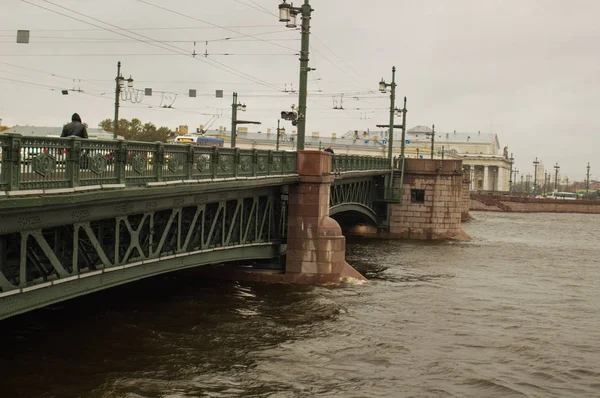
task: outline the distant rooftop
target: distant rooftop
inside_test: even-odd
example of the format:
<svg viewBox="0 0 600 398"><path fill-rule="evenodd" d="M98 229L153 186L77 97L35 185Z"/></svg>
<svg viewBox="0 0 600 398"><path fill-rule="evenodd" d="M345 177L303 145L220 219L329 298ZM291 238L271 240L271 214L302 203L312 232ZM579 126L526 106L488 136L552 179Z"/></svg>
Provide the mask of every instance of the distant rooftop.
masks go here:
<svg viewBox="0 0 600 398"><path fill-rule="evenodd" d="M31 126L14 126L3 132L4 133L11 133L20 134L24 136L55 136L60 137L63 127ZM104 139L113 139L113 133L106 131L102 129L88 127L87 130L89 138Z"/></svg>

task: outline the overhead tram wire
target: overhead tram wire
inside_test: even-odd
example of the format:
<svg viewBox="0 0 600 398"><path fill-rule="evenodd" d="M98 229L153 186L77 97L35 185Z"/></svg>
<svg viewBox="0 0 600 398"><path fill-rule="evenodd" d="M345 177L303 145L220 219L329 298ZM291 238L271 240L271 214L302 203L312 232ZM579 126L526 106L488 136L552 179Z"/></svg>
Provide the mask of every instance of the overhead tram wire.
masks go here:
<svg viewBox="0 0 600 398"><path fill-rule="evenodd" d="M158 27L136 28L130 28L129 30L133 31L158 30L178 30L217 29L221 29L221 26L207 26L203 27L199 26L194 26L190 27ZM37 32L88 32L101 31L106 30L101 28L91 29L36 29ZM224 26L230 28L257 28L274 27L278 27L281 25L275 24L271 25L244 25ZM0 32L14 32L14 29L0 29ZM14 37L12 34L10 37Z"/></svg>
<svg viewBox="0 0 600 398"><path fill-rule="evenodd" d="M245 34L226 27L215 24L211 22L202 20L180 12L155 4L149 2L145 0L136 0L136 1L177 15L203 23L209 25L216 27L219 27L223 29L237 34L242 35L249 37L255 37L250 34ZM267 40L261 40L261 41L283 48L294 51L297 50L292 48L273 43Z"/></svg>
<svg viewBox="0 0 600 398"><path fill-rule="evenodd" d="M315 35L313 33L312 37L321 45L332 54L341 62L346 64L356 75L357 77L362 78L361 74L348 62L343 59L334 51Z"/></svg>
<svg viewBox="0 0 600 398"><path fill-rule="evenodd" d="M272 16L279 17L276 14L268 10L259 4L252 0L249 0L253 5L248 4L243 2L240 0L233 0L238 3L239 3L248 7L259 11Z"/></svg>
<svg viewBox="0 0 600 398"><path fill-rule="evenodd" d="M59 5L48 0L41 0L46 3L84 17L129 33L142 37L147 40L138 40L140 41L173 52L184 51L179 54L196 59L215 67L211 62L215 63L230 70L228 72L241 77L245 75L248 80L252 80L259 84L273 88L277 90L279 89L269 83L245 73L218 61L207 59L197 58L188 53L185 49L175 46L152 43L153 38L137 33L131 32L128 30L115 25L90 16L70 9ZM127 36L120 32L116 32L110 29L104 28L108 31L131 38L135 38L136 37ZM79 21L79 19L69 16L65 14L59 13L60 14ZM88 22L90 25L98 27L103 27L101 26L95 25ZM34 4L25 0L21 0L27 3ZM48 9L53 12L57 11ZM36 6L43 8L37 4Z"/></svg>
<svg viewBox="0 0 600 398"><path fill-rule="evenodd" d="M269 83L240 71L221 62L213 60L194 57L185 50L175 46L166 46L148 41L147 39L154 40L154 39L148 37L111 24L78 12L72 11L67 8L60 6L46 0L42 0L45 2L95 21L111 26L115 27L117 30L98 25L88 21L83 21L79 18L39 5L27 0L20 0L23 2L28 4L82 23L97 27L115 34L134 39L141 42L160 48L167 51L178 53L183 56L204 62L211 66L219 68L213 64L217 64L221 66L229 73L261 85L280 91L280 88L274 86ZM125 34L118 31L123 31L140 36L145 38L146 40Z"/></svg>

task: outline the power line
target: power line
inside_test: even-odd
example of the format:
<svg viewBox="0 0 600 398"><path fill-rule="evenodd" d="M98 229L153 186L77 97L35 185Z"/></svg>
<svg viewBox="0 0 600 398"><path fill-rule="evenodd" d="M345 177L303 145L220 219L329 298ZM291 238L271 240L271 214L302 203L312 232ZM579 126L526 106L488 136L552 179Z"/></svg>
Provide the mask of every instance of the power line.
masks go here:
<svg viewBox="0 0 600 398"><path fill-rule="evenodd" d="M251 3L255 5L255 6L245 3L239 0L233 0L236 2L244 5L251 8L267 14L273 16L278 17L277 15L270 11L265 8L259 4L253 1L254 0L249 0Z"/></svg>
<svg viewBox="0 0 600 398"><path fill-rule="evenodd" d="M252 35L244 34L240 32L234 30L223 26L220 26L211 22L205 21L191 16L168 8L151 3L145 0L135 0L144 4L166 11L180 16L200 22L209 25L216 27L219 27L226 30L237 34L242 35L249 37L255 37ZM272 44L289 50L296 51L294 49L274 43L272 43L266 40L261 40L267 43Z"/></svg>
<svg viewBox="0 0 600 398"><path fill-rule="evenodd" d="M131 32L128 30L87 15L74 11L51 2L47 0L42 0L45 2L54 5L54 6L84 17L116 28L117 30L111 29L89 22L76 18L72 16L31 2L27 0L21 0L21 1L31 5L59 15L93 26L103 29L112 33L124 36L159 48L201 61L210 65L219 68L213 64L219 65L226 69L225 71L227 72L265 86L272 88L279 89L271 84L247 74L218 61L200 58L196 58L187 53L186 50L175 46L167 46L149 41L154 39L140 34ZM118 30L127 32L144 38L142 39L119 32Z"/></svg>
<svg viewBox="0 0 600 398"><path fill-rule="evenodd" d="M103 56L101 57L110 56L128 57L149 56L178 56L183 54L149 53L71 53L61 54L52 53L48 54L2 54L2 57L94 57ZM298 53L294 54L258 53L208 53L207 57L214 56L295 56L299 55Z"/></svg>
<svg viewBox="0 0 600 398"><path fill-rule="evenodd" d="M220 29L224 27L218 26L191 26L189 27L157 27L135 28L131 28L128 30L134 31L157 30L185 30L212 29ZM37 32L87 32L102 31L106 29L101 28L93 29L89 29L36 29ZM257 28L274 27L278 27L281 25L236 25L232 26L223 26L229 28ZM14 32L14 29L0 29L0 32ZM10 35L11 38L15 35Z"/></svg>

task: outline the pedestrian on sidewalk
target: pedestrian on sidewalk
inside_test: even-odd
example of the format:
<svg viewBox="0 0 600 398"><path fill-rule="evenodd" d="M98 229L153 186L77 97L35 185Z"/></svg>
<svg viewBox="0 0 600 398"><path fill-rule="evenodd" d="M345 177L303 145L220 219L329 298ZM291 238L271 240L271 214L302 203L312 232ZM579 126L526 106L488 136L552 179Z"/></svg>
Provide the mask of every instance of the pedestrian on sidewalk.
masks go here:
<svg viewBox="0 0 600 398"><path fill-rule="evenodd" d="M324 151L325 152L331 153L333 156L334 152L332 148L330 144Z"/></svg>

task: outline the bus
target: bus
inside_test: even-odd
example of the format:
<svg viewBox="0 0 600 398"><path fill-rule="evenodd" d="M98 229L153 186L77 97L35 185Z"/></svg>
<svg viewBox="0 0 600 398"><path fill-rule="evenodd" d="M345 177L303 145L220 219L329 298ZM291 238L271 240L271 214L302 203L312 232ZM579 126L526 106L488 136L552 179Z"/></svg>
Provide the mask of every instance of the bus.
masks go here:
<svg viewBox="0 0 600 398"><path fill-rule="evenodd" d="M224 139L203 136L191 135L185 135L181 136L177 136L173 142L177 144L191 144L195 146L212 147L223 147L224 143Z"/></svg>
<svg viewBox="0 0 600 398"><path fill-rule="evenodd" d="M554 192L552 193L548 193L546 197L546 198L553 199L571 200L575 200L579 198L578 197L577 193L571 192Z"/></svg>

